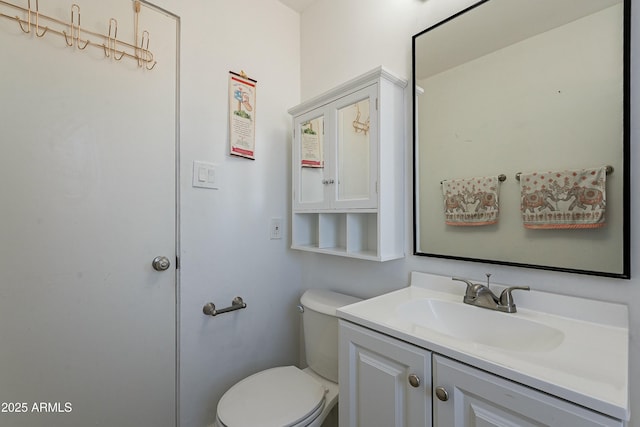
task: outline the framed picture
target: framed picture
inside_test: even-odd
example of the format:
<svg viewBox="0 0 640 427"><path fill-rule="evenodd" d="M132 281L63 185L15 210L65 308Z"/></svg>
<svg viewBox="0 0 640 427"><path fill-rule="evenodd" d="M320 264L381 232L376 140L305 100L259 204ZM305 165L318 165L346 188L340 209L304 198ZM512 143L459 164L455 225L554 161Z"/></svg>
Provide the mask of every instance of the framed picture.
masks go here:
<svg viewBox="0 0 640 427"><path fill-rule="evenodd" d="M230 154L255 160L255 138L256 98L256 89L257 81L250 78L243 72L240 74L229 71L229 124L230 146Z"/></svg>

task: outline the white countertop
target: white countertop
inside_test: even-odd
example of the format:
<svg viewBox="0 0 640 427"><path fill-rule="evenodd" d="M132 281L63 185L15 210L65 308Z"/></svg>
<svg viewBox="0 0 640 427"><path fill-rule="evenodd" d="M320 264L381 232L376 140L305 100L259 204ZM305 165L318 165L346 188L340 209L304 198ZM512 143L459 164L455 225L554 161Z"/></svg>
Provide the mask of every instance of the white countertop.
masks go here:
<svg viewBox="0 0 640 427"><path fill-rule="evenodd" d="M508 321L509 316L530 320L561 330L565 338L557 347L542 351L523 351L493 347L455 338L398 317L396 313L398 306L413 299L430 298L462 303L465 285L447 277L413 272L411 286L341 308L337 314L341 318L526 385L618 419L629 420L628 371L629 337L627 305L617 304L534 291L527 292L517 291L513 293L518 312L512 314L500 313ZM496 293L504 286L492 284L491 289ZM470 328L479 326L471 321ZM486 310L476 306L471 309Z"/></svg>

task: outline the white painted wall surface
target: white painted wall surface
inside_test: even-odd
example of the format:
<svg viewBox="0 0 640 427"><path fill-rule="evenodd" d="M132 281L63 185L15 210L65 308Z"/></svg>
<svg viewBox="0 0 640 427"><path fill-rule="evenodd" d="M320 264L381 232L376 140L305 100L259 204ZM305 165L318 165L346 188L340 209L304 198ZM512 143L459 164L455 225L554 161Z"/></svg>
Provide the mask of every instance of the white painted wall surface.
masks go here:
<svg viewBox="0 0 640 427"><path fill-rule="evenodd" d="M181 16L181 77L180 222L182 263L180 273L181 284L180 313L180 427L201 427L210 425L214 420L217 401L231 385L252 373L272 366L298 363L298 314L295 309L301 290L300 270L297 254L289 249L291 120L286 110L299 102L299 15L276 0L248 0L241 2L214 0L159 0L155 3ZM258 81L256 108L256 161L228 156L227 119L228 70L245 72ZM220 190L191 188L193 160L216 163ZM235 296L241 296L248 305L247 309L211 318L203 315L202 306L211 300L220 308L228 306ZM270 217L282 217L283 236L282 240L269 240Z"/></svg>
<svg viewBox="0 0 640 427"><path fill-rule="evenodd" d="M401 75L411 78L411 36L472 4L473 0L319 0L301 14L301 88L303 101L379 65L383 65ZM410 255L403 259L380 264L308 253L301 256L303 287L314 286L341 290L362 297L370 297L407 285L412 270L483 280L485 271L493 273L492 279L499 283L528 285L540 290L609 301L629 303L631 340L630 345L631 427L640 426L640 345L636 338L640 330L640 269L637 262L632 266L632 279L628 281L501 266L417 257ZM633 196L637 196L640 179L635 172L640 166L640 120L637 113L640 101L640 85L632 83L631 166ZM412 137L408 132L407 141L406 245L408 254L412 253L412 186L411 151ZM632 77L640 67L640 7L632 8ZM633 260L637 260L638 243L640 232L636 221L632 226L631 246ZM640 198L634 197L631 204L631 217L638 219L640 212ZM407 115L407 129L411 129L410 115Z"/></svg>

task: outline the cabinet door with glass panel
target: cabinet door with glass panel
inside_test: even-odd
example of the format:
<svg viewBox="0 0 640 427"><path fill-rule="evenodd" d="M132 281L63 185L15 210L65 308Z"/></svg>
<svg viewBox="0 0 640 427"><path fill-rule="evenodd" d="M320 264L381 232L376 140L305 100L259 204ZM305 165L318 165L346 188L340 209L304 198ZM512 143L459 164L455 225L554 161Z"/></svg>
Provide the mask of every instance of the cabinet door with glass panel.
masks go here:
<svg viewBox="0 0 640 427"><path fill-rule="evenodd" d="M341 209L358 208L377 208L377 112L377 84L373 84L337 99L299 116L295 119L294 168L299 173L294 173L294 209L301 210Z"/></svg>
<svg viewBox="0 0 640 427"><path fill-rule="evenodd" d="M293 176L294 209L318 209L329 208L326 191L331 173L325 164L325 109L316 109L300 116L295 121L295 134L293 156L294 170L299 172Z"/></svg>

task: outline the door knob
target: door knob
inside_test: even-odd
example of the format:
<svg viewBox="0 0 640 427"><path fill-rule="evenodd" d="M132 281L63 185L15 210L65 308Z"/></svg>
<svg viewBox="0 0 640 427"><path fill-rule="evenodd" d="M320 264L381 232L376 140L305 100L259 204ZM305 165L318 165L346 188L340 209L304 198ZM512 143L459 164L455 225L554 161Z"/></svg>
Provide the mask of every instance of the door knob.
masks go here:
<svg viewBox="0 0 640 427"><path fill-rule="evenodd" d="M152 265L155 271L163 271L167 270L170 266L171 265L170 261L167 257L163 256L158 256L152 261Z"/></svg>
<svg viewBox="0 0 640 427"><path fill-rule="evenodd" d="M448 393L444 387L440 386L439 386L435 388L436 397L441 401L446 402L449 398L449 397Z"/></svg>
<svg viewBox="0 0 640 427"><path fill-rule="evenodd" d="M420 383L420 379L417 375L413 374L410 374L408 378L409 382L412 387L419 387Z"/></svg>

